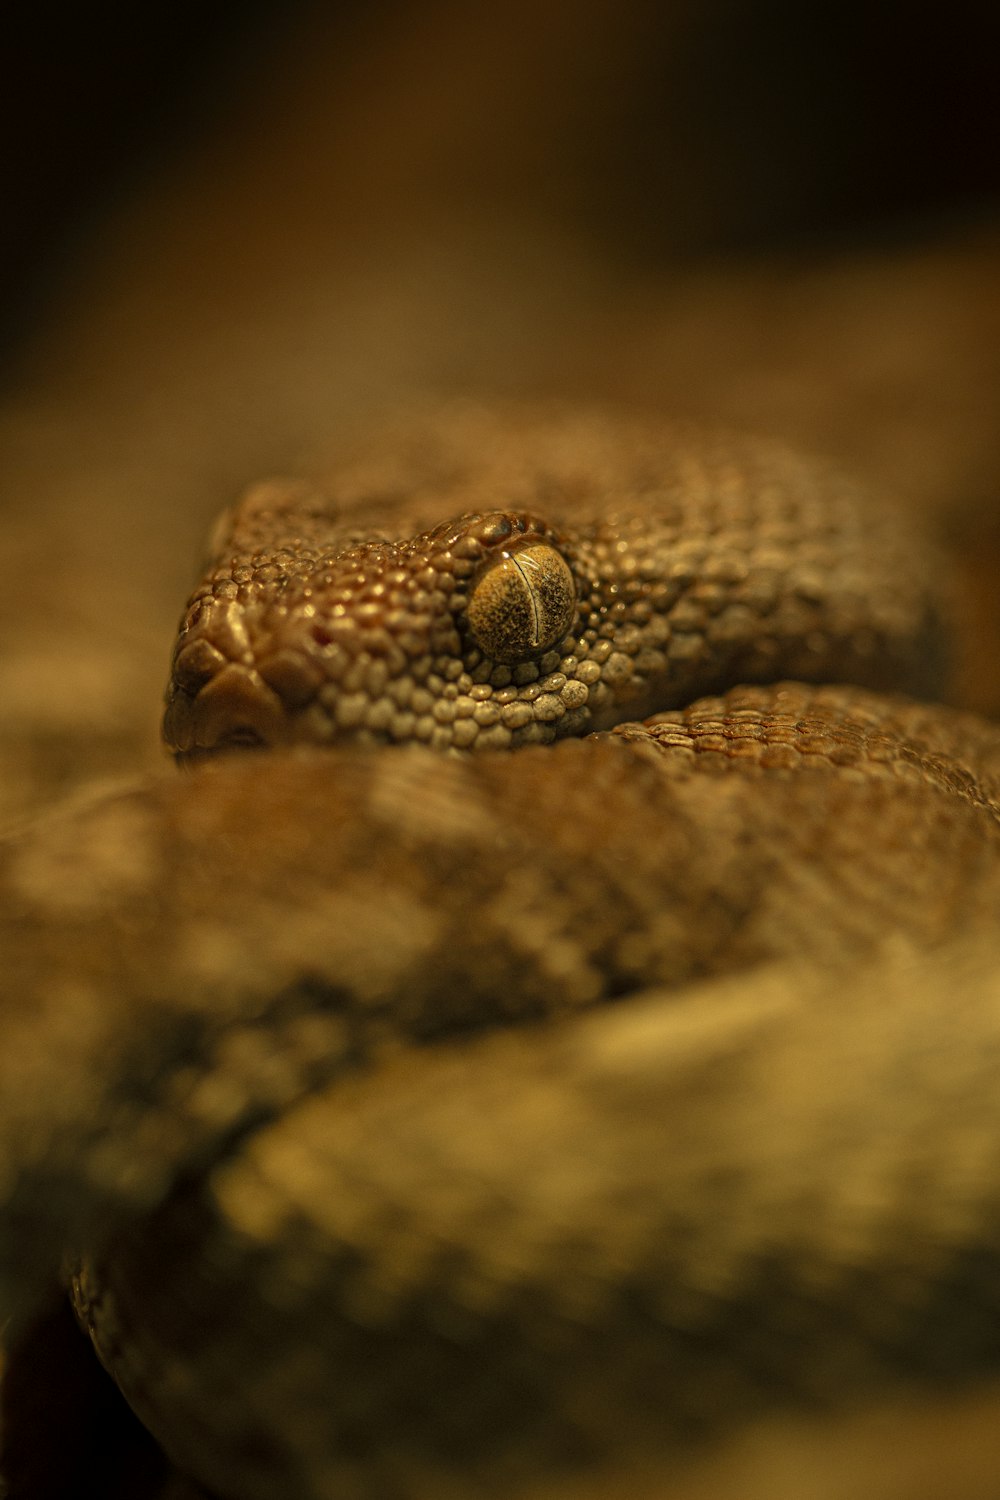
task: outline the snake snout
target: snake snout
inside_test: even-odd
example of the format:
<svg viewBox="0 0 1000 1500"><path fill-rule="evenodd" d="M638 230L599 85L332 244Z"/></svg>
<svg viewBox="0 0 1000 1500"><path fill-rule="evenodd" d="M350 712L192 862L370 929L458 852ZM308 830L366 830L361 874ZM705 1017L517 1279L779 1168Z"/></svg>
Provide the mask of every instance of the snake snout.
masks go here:
<svg viewBox="0 0 1000 1500"><path fill-rule="evenodd" d="M174 654L163 726L164 739L178 758L193 758L231 748L272 747L288 738L288 683L285 695L266 678L254 620L235 600L201 600L184 626Z"/></svg>
<svg viewBox="0 0 1000 1500"><path fill-rule="evenodd" d="M430 674L434 654L458 649L451 617L445 612L407 610L400 630L382 602L360 600L348 612L329 592L311 585L261 607L257 600L202 599L193 606L175 648L163 725L164 738L178 759L187 760L234 748L264 748L294 742L320 744L346 741L397 742L410 738L419 711L430 714L434 696L421 685Z"/></svg>
<svg viewBox="0 0 1000 1500"><path fill-rule="evenodd" d="M229 662L222 666L205 685L193 694L173 681L169 692L163 727L164 739L178 758L193 758L231 748L260 748L273 746L285 740L286 714L279 698L254 668Z"/></svg>

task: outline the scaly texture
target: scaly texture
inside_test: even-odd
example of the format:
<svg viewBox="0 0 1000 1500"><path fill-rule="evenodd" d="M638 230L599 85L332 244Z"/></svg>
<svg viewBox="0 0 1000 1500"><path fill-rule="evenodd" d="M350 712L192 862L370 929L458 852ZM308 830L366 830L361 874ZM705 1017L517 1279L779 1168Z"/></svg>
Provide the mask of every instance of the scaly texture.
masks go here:
<svg viewBox="0 0 1000 1500"><path fill-rule="evenodd" d="M761 1412L851 1402L900 1383L956 1381L996 1368L995 1289L1000 1263L999 1005L988 940L1000 890L1000 734L978 719L870 689L933 687L941 671L935 562L893 514L782 451L589 415L499 419L467 408L343 472L328 494L271 484L223 522L178 640L166 726L185 761L237 743L269 745L65 811L6 845L0 870L0 945L7 982L0 1171L10 1232L2 1247L8 1303L26 1314L68 1252L78 1258L76 1305L124 1392L182 1469L226 1499L523 1495L605 1474L610 1493Z"/></svg>
<svg viewBox="0 0 1000 1500"><path fill-rule="evenodd" d="M779 445L692 434L632 419L550 412L513 420L467 406L418 431L388 432L381 448L334 476L326 492L289 484L262 485L220 521L205 578L192 597L177 641L165 725L166 739L183 755L219 748L222 742L417 742L439 749L506 749L603 728L735 683L797 677L930 692L941 685L941 647L927 548L890 512L839 477L817 469ZM515 562L533 540L535 555L555 556L572 577L564 619L561 575L527 590L523 578L503 579L504 553ZM547 626L540 644L526 639L525 592Z"/></svg>

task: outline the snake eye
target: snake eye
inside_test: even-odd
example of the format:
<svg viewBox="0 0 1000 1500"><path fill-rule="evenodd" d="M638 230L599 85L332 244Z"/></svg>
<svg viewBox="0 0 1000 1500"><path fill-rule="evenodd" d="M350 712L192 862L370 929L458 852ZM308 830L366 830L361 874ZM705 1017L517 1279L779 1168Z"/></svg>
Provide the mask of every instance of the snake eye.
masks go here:
<svg viewBox="0 0 1000 1500"><path fill-rule="evenodd" d="M576 605L576 589L572 572L559 552L549 543L526 539L504 548L501 554L484 569L474 581L466 605L467 620L473 638L486 657L499 663L511 664L542 655L566 635L572 623Z"/></svg>

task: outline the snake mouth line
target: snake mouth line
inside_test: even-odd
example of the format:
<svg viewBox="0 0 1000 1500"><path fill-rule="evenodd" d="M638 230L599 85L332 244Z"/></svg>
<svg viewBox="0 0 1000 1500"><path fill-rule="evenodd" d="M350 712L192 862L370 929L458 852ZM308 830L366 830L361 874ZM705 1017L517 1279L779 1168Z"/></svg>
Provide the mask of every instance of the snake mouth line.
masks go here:
<svg viewBox="0 0 1000 1500"><path fill-rule="evenodd" d="M195 672L185 658L206 641L204 635L188 642L176 658L163 723L163 737L179 762L235 749L280 747L298 743L323 746L354 744L392 746L420 742L436 750L504 749L581 735L596 726L594 687L602 672L597 663L583 660L579 673L564 671L567 639L534 659L508 666L473 650L464 655L422 652L388 654L371 647L360 630L357 639L315 643L311 624L306 638L257 651L251 641L234 661L209 642ZM601 684L597 691L598 702L611 701L611 689Z"/></svg>
<svg viewBox="0 0 1000 1500"><path fill-rule="evenodd" d="M702 664L669 683L662 676L643 682L633 677L618 697L599 686L597 692L556 672L539 685L550 688L561 680L565 691L581 690L573 698L573 712L563 712L550 724L529 723L525 733L507 732L503 744L485 739L474 745L431 738L438 726L432 713L424 717L423 732L410 732L414 715L409 715L408 733L396 733L389 713L380 724L369 711L373 697L351 694L362 701L360 712L338 685L320 683L304 691L304 668L291 675L292 691L285 681L268 682L259 664L230 660L198 682L171 679L162 733L178 764L187 765L231 751L266 750L300 744L316 747L421 744L453 753L478 748L514 748L610 730L660 714L686 711L702 700L745 687L774 688L788 683L852 685L862 690L901 691L925 698L925 681L912 681L890 650L884 658L868 650L855 655L852 673L836 673L827 654L776 661L738 651L708 669ZM391 711L391 687L381 701ZM934 656L929 651L922 664L922 674ZM494 712L492 703L474 705ZM524 706L513 702L514 713Z"/></svg>
<svg viewBox="0 0 1000 1500"><path fill-rule="evenodd" d="M170 700L164 722L164 736L179 766L188 767L228 754L267 751L297 744L326 749L369 743L392 749L396 743L388 735L377 737L367 733L339 734L322 704L317 703L306 724L297 724L294 711L250 668L229 665L202 693L192 696L178 690ZM812 685L784 674L760 674L751 678L721 671L717 676L700 680L695 691L670 695L651 690L617 706L614 712L588 718L576 737L589 733L604 734L637 724L677 718L734 693L791 689L808 696L855 686L862 692L873 684Z"/></svg>

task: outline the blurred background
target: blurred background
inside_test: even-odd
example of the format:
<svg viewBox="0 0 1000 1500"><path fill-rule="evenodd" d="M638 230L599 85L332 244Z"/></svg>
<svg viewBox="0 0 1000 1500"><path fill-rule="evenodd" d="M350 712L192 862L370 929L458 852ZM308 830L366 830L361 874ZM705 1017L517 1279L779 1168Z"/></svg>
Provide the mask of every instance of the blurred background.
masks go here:
<svg viewBox="0 0 1000 1500"><path fill-rule="evenodd" d="M818 0L806 8L786 0L697 0L508 4L489 13L443 0L379 0L325 5L254 0L210 6L157 0L138 8L106 0L75 12L48 3L19 9L5 23L8 75L0 110L6 212L0 238L4 322L8 333L29 323L114 203L143 186L256 93L261 134L280 133L288 152L284 170L320 192L309 212L297 206L313 233L357 233L374 217L382 224L444 204L508 215L539 214L648 267L683 256L849 244L917 229L941 215L973 218L996 202L1000 181L996 64L1000 49L1000 13L985 0L960 0L951 6ZM272 139L265 162L256 131L245 150L269 180L283 141ZM289 140L290 112L308 110L309 135Z"/></svg>

